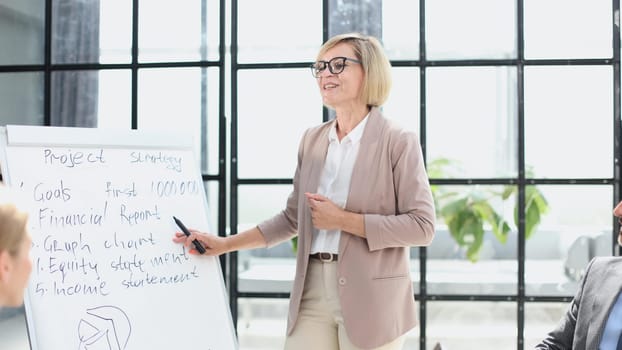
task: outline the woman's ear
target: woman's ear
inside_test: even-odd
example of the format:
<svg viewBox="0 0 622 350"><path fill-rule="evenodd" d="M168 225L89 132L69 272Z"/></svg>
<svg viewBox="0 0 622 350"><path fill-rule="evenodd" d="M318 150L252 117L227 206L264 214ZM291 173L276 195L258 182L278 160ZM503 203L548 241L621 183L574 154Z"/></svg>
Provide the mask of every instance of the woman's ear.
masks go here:
<svg viewBox="0 0 622 350"><path fill-rule="evenodd" d="M4 284L8 283L12 267L12 259L8 251L4 250L3 250L1 251L0 252L0 283Z"/></svg>

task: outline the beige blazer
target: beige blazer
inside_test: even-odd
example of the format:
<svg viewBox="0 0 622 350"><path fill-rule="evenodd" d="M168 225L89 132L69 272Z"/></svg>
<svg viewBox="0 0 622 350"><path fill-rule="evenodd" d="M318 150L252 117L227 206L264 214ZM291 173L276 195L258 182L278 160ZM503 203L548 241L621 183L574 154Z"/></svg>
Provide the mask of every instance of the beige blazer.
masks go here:
<svg viewBox="0 0 622 350"><path fill-rule="evenodd" d="M430 245L434 234L435 211L421 150L417 137L414 133L399 128L383 116L378 108L372 108L361 140L358 156L354 166L346 207L348 211L364 214L366 239L345 232L341 233L338 264L340 302L346 330L349 338L357 346L363 348L374 348L390 342L417 325L416 311L409 266L409 247ZM334 120L306 130L299 147L297 166L293 182L294 188L283 211L258 225L268 245L272 246L290 238L298 232L298 246L296 274L290 297L288 335L295 327L307 271L312 233L312 218L304 193L317 191L328 148L328 134Z"/></svg>

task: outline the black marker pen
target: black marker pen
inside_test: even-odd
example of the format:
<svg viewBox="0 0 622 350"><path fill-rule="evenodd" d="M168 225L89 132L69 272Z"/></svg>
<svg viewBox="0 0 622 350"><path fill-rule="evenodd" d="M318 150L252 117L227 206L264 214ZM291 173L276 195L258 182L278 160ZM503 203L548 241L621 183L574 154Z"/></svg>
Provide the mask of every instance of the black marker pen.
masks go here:
<svg viewBox="0 0 622 350"><path fill-rule="evenodd" d="M174 216L173 217L173 218L178 227L179 227L186 236L190 236L191 234L189 231L181 221ZM204 254L206 250L205 249L200 242L196 239L195 238L192 242L194 245L196 249L200 254Z"/></svg>

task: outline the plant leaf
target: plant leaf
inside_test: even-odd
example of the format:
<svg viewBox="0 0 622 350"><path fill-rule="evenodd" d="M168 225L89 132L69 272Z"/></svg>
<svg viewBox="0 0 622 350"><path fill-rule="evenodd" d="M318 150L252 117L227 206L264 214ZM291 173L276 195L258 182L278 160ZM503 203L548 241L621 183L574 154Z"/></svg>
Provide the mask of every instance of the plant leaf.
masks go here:
<svg viewBox="0 0 622 350"><path fill-rule="evenodd" d="M482 222L476 223L472 226L473 230L473 236L474 240L470 243L467 249L466 254L467 258L473 263L477 262L479 259L479 253L483 244L484 233Z"/></svg>
<svg viewBox="0 0 622 350"><path fill-rule="evenodd" d="M506 243L508 235L510 231L510 226L502 216L497 213L491 205L486 201L482 201L484 202L477 203L477 210L481 217L483 221L487 222L491 225L492 231L497 240L502 243Z"/></svg>
<svg viewBox="0 0 622 350"><path fill-rule="evenodd" d="M504 201L508 199L513 193L515 193L517 189L516 186L508 185L507 185L503 187L505 188L504 189L501 195L501 197Z"/></svg>
<svg viewBox="0 0 622 350"><path fill-rule="evenodd" d="M533 233L535 229L539 224L541 220L542 215L548 211L548 204L546 200L543 196L541 192L534 186L526 186L526 192L525 235L526 239L530 238Z"/></svg>
<svg viewBox="0 0 622 350"><path fill-rule="evenodd" d="M444 177L446 172L444 168L448 167L452 163L449 159L445 158L438 158L431 161L426 164L426 170L429 178L440 178Z"/></svg>
<svg viewBox="0 0 622 350"><path fill-rule="evenodd" d="M441 208L441 213L443 217L452 217L462 212L466 209L468 208L467 199L468 198L460 198L448 204Z"/></svg>
<svg viewBox="0 0 622 350"><path fill-rule="evenodd" d="M529 192L529 196L530 200L534 202L538 209L541 214L544 214L548 212L548 203L540 191L534 186L533 186Z"/></svg>
<svg viewBox="0 0 622 350"><path fill-rule="evenodd" d="M494 234L498 241L505 244L507 240L508 235L511 230L510 226L504 218L495 212L493 212L491 219L489 222L491 225L493 234Z"/></svg>
<svg viewBox="0 0 622 350"><path fill-rule="evenodd" d="M525 238L528 239L534 231L534 230L539 223L540 221L540 213L537 208L537 207L532 205L528 207L526 212L525 233Z"/></svg>

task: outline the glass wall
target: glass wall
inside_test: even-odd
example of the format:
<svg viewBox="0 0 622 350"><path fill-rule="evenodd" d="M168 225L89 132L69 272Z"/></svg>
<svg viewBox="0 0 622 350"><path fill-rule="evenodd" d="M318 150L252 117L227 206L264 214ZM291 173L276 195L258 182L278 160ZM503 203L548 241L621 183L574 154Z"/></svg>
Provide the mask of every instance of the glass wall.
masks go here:
<svg viewBox="0 0 622 350"><path fill-rule="evenodd" d="M619 228L610 211L620 198L620 36L615 23L619 10L619 0L475 0L396 0L388 1L320 0L185 0L174 4L160 0L139 1L0 0L0 46L13 48L0 51L0 124L53 125L126 129L186 131L193 135L200 159L213 229L226 236L251 227L281 210L291 189L299 139L305 130L333 117L323 106L309 67L323 41L340 32L359 31L380 37L393 66L393 90L382 112L420 137L437 205L437 233L429 248L411 248L411 268L421 325L408 333L406 349L432 349L437 342L449 348L528 349L537 344L558 321L573 294L589 260L595 256L620 255L614 239ZM288 299L295 268L295 253L291 242L273 248L238 252L222 258L241 350L275 349L283 346Z"/></svg>
<svg viewBox="0 0 622 350"><path fill-rule="evenodd" d="M437 233L429 248L411 248L411 267L421 325L408 334L406 349L432 349L438 342L447 348L510 349L532 349L557 323L575 292L587 262L595 256L618 254L613 240L618 229L611 212L620 197L618 152L615 146L620 134L619 92L620 78L615 63L619 61L619 35L612 30L617 1L531 1L499 0L457 1L322 1L303 1L294 6L272 0L284 19L279 27L248 15L258 8L254 1L233 1L232 22L239 34L232 36L232 82L232 187L231 230L249 228L281 210L290 191L299 137L305 129L332 118L331 112L320 112L320 101L312 77L304 68L314 60L321 41L336 33L359 31L380 37L392 62L394 85L383 113L420 135L437 204ZM239 252L233 265L238 267L229 280L239 306L238 331L243 349L275 349L282 345L286 311L281 298L287 298L295 270L293 246L287 243L273 248ZM284 31L298 35L293 41Z"/></svg>
<svg viewBox="0 0 622 350"><path fill-rule="evenodd" d="M188 133L194 137L197 160L201 162L202 176L208 201L210 226L214 232L226 233L226 164L224 160L226 147L226 128L224 108L224 40L224 0L187 0L174 7L169 1L59 0L0 0L0 107L0 126L11 124L103 128L109 129L172 130ZM0 313L0 321L10 316L19 317L20 309L2 309ZM17 329L24 329L23 339L28 340L22 319Z"/></svg>

